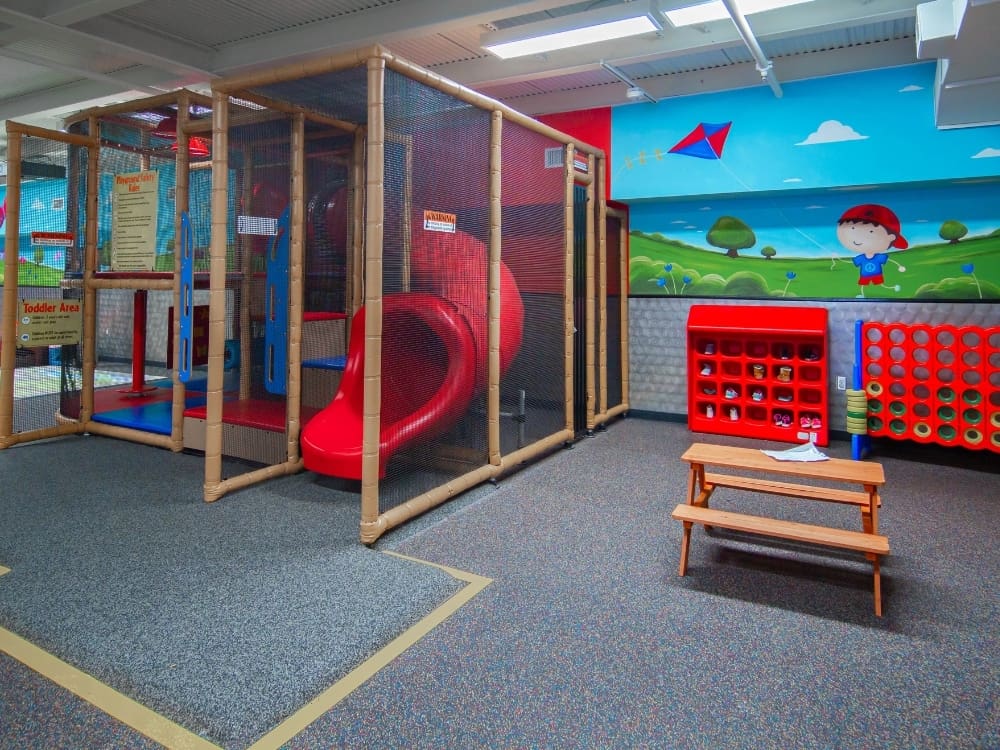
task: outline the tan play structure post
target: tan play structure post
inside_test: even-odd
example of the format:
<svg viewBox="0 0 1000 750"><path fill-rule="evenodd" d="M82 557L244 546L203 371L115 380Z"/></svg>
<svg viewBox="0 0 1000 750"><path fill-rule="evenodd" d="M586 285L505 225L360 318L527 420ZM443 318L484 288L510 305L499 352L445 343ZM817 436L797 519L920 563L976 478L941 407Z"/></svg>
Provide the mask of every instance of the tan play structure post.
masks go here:
<svg viewBox="0 0 1000 750"><path fill-rule="evenodd" d="M286 408L287 461L295 465L299 460L299 436L301 429L300 415L301 401L301 349L303 318L304 227L305 151L305 117L301 112L292 115L291 154L292 162L291 177L289 275L289 312L288 375Z"/></svg>
<svg viewBox="0 0 1000 750"><path fill-rule="evenodd" d="M385 125L384 121L385 59L372 55L367 62L368 117L366 174L365 305L365 332L364 391L360 534L362 542L369 543L381 536L378 509L379 448L381 429L381 353L383 276L384 161Z"/></svg>
<svg viewBox="0 0 1000 750"><path fill-rule="evenodd" d="M610 419L626 413L629 408L629 364L628 267L628 214L618 209L607 207L606 202L602 201L605 217L613 217L619 221L618 237L619 257L618 277L619 281L619 346L621 366L621 403L607 408L606 419ZM602 224L606 226L606 219Z"/></svg>
<svg viewBox="0 0 1000 750"><path fill-rule="evenodd" d="M8 448L13 432L14 371L16 363L16 347L12 344L16 339L16 324L18 295L18 249L21 171L21 134L12 130L11 123L6 122L8 183L14 189L8 188L6 197L7 215L5 222L4 285L2 309L2 328L0 332L0 399L0 446Z"/></svg>
<svg viewBox="0 0 1000 750"><path fill-rule="evenodd" d="M501 466L500 408L500 379L501 375L500 356L501 323L500 318L500 280L502 239L501 222L502 217L501 170L503 116L498 110L491 112L490 128L489 184L488 303L488 365L487 438L489 463L493 466Z"/></svg>
<svg viewBox="0 0 1000 750"><path fill-rule="evenodd" d="M210 263L209 345L206 402L204 499L208 503L222 496L222 422L225 326L225 279L226 271L228 200L228 142L229 96L222 92L213 91L212 118L212 165Z"/></svg>
<svg viewBox="0 0 1000 750"><path fill-rule="evenodd" d="M599 386L595 364L596 330L595 310L596 306L596 284L595 277L597 260L594 240L595 212L594 180L595 158L589 154L587 175L590 179L585 183L586 197L585 219L586 223L585 276L585 350L586 405L587 409L586 426L588 433L593 431L596 426L596 413L599 408L597 397Z"/></svg>
<svg viewBox="0 0 1000 750"><path fill-rule="evenodd" d="M573 363L575 318L574 303L574 199L575 170L574 166L575 144L566 144L564 159L564 322L564 399L565 431L572 437L573 431L574 399Z"/></svg>
<svg viewBox="0 0 1000 750"><path fill-rule="evenodd" d="M183 450L183 413L185 406L185 387L180 381L177 373L180 362L181 338L180 334L181 310L181 285L180 281L182 249L182 213L189 209L190 162L189 145L189 137L186 131L190 106L190 96L183 90L177 98L177 159L175 167L174 256L173 287L173 309L178 312L173 318L173 327L172 346L173 362L179 364L174 369L173 378L170 443L171 450L178 451Z"/></svg>

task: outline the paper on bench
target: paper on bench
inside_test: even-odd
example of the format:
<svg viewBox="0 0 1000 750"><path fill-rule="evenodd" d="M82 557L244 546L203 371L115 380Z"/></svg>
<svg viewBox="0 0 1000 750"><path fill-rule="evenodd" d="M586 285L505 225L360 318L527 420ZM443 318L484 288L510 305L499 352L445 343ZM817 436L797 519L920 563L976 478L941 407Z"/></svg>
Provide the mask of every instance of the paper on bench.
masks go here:
<svg viewBox="0 0 1000 750"><path fill-rule="evenodd" d="M767 455L778 460L804 462L828 460L828 456L817 449L813 443L807 443L783 451L765 450L761 451Z"/></svg>

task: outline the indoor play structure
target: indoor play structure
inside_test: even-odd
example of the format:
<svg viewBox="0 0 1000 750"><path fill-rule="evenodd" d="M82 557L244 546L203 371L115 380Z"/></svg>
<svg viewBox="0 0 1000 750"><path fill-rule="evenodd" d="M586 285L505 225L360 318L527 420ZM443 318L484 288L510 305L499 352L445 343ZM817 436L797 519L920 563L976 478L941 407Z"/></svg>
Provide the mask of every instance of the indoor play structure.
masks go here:
<svg viewBox="0 0 1000 750"><path fill-rule="evenodd" d="M88 432L127 439L174 450L182 449L181 414L185 407L203 398L192 381L189 388L173 376L173 345L179 324L179 287L173 238L181 236L181 214L205 207L211 188L207 144L186 138L181 126L208 113L210 99L184 90L82 113L68 123L68 132L55 132L8 121L8 208L4 248L3 340L47 354L45 367L25 367L11 346L0 356L0 446L50 437Z"/></svg>
<svg viewBox="0 0 1000 750"><path fill-rule="evenodd" d="M30 164L24 150L42 142L66 162L67 233L73 245L56 296L81 300L80 343L60 343L62 387L54 424L30 430L11 417L16 399L7 387L0 390L2 445L71 433L91 432L205 454L205 501L260 481L306 469L360 485L362 541L369 543L389 529L453 496L599 427L628 408L625 217L604 204L604 153L375 47L267 72L216 80L211 100L184 92L81 114L62 135L8 123L13 159ZM18 313L8 271L4 299L3 339L16 339ZM17 265L17 199L6 235L5 268ZM99 376L113 362L126 383L102 388ZM4 351L0 386L17 364Z"/></svg>

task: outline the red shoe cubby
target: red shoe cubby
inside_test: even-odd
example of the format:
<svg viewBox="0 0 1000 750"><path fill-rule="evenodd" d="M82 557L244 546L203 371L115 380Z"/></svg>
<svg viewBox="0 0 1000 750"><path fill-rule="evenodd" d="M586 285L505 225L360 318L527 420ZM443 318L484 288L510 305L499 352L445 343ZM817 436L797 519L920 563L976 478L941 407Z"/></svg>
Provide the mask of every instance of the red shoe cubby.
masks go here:
<svg viewBox="0 0 1000 750"><path fill-rule="evenodd" d="M868 434L873 437L885 437L1000 452L1000 327L910 325L899 323L864 323L862 329L861 373L867 397Z"/></svg>
<svg viewBox="0 0 1000 750"><path fill-rule="evenodd" d="M690 308L687 326L688 365L688 426L693 431L790 442L810 442L826 446L829 438L828 413L827 312L824 308L729 305L694 305Z"/></svg>

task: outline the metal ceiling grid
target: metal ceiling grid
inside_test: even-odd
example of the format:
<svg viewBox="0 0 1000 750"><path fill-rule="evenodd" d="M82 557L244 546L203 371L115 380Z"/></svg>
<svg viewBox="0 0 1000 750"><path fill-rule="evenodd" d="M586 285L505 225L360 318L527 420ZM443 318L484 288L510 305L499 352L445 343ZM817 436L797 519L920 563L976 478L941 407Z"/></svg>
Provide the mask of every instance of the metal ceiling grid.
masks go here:
<svg viewBox="0 0 1000 750"><path fill-rule="evenodd" d="M418 38L393 40L384 46L395 54L423 67L431 69L436 65L441 65L476 59L482 56L482 50L478 48L478 33L476 37L475 46L470 47L464 41L465 34L454 34L450 32L445 34L438 34Z"/></svg>
<svg viewBox="0 0 1000 750"><path fill-rule="evenodd" d="M239 42L289 30L375 8L396 5L401 0L361 0L334 2L323 0L285 0L280 3L262 0L241 0L222 3L206 2L202 0L172 0L168 3L148 0L113 13L115 17L138 26L216 49Z"/></svg>

